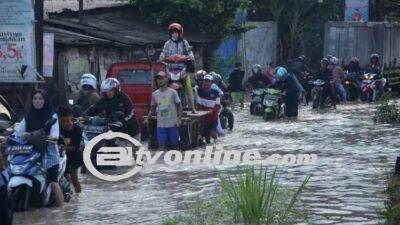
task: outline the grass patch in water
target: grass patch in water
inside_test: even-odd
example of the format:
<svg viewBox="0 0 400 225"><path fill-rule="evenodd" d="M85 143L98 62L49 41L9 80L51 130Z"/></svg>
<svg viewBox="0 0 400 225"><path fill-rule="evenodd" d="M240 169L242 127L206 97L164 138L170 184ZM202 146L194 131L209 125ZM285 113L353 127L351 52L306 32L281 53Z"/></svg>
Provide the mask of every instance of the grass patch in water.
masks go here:
<svg viewBox="0 0 400 225"><path fill-rule="evenodd" d="M400 177L399 175L395 175L391 173L388 178L387 188L386 188L385 192L388 196L388 200L385 204L385 210L383 214L385 221L385 225L398 225L400 220Z"/></svg>
<svg viewBox="0 0 400 225"><path fill-rule="evenodd" d="M390 124L400 123L400 112L398 106L398 104L394 101L396 100L391 100L396 96L392 93L390 92L385 94L382 98L381 102L378 106L373 119L375 123L392 123Z"/></svg>
<svg viewBox="0 0 400 225"><path fill-rule="evenodd" d="M208 200L200 200L189 207L190 209L187 214L183 215L177 216L164 222L163 225L196 225L200 224L208 225L235 224L254 225L291 224L305 218L304 214L298 210L295 206L299 199L299 197L310 177L306 178L299 188L294 191L288 189L279 184L279 179L275 170L271 175L268 175L266 170L257 170L253 167L245 167L245 168L234 171L234 175L226 176L220 175L221 181L220 191L215 198Z"/></svg>

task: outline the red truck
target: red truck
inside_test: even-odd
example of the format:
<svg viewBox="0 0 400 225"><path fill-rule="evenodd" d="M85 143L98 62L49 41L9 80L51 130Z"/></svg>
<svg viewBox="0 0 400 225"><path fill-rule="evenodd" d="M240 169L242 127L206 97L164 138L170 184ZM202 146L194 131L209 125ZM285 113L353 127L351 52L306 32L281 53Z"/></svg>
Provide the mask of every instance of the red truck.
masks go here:
<svg viewBox="0 0 400 225"><path fill-rule="evenodd" d="M127 94L131 99L135 107L136 117L138 121L143 122L143 116L147 114L150 108L151 99L152 91L152 85L151 68L150 64L146 61L134 61L132 62L116 63L111 65L107 73L107 78L115 78L119 80L121 84L121 88L123 92ZM159 71L165 71L164 64L158 63L153 65L154 73L155 74Z"/></svg>

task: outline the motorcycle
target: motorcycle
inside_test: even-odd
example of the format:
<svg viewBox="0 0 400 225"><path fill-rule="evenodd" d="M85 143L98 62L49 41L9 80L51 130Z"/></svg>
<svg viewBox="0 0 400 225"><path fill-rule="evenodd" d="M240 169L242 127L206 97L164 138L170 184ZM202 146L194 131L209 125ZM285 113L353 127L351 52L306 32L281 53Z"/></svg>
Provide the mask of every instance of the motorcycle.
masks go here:
<svg viewBox="0 0 400 225"><path fill-rule="evenodd" d="M82 152L85 147L92 139L101 134L111 131L117 127L119 127L114 123L110 123L109 119L98 116L94 116L90 117L82 118L79 121L79 125L82 129L82 141L81 146ZM97 166L97 152L103 147L117 147L116 140L103 140L94 146L94 148L91 153L91 159L92 163L96 169L111 169L116 167L108 166Z"/></svg>
<svg viewBox="0 0 400 225"><path fill-rule="evenodd" d="M285 114L285 104L282 100L282 96L283 94L280 90L269 88L265 90L265 94L263 102L263 106L265 109L263 114L263 118L265 121L269 121L275 119L282 118Z"/></svg>
<svg viewBox="0 0 400 225"><path fill-rule="evenodd" d="M188 61L187 56L183 55L173 55L165 58L163 65L164 64L165 65L167 74L170 80L169 87L177 91L181 100L183 105L185 106L186 104L186 98L184 88L184 84L186 77L187 79L186 66L186 62Z"/></svg>
<svg viewBox="0 0 400 225"><path fill-rule="evenodd" d="M312 90L312 97L313 103L312 108L315 109L319 110L327 107L329 108L333 107L334 109L335 105L332 99L328 96L330 95L325 96L325 100L324 97L324 87L326 84L326 82L320 79L313 81L314 88Z"/></svg>
<svg viewBox="0 0 400 225"><path fill-rule="evenodd" d="M360 88L358 82L359 77L357 73L353 72L346 72L346 76L344 82L343 80L343 85L346 91L347 99L349 101L357 101L360 95Z"/></svg>
<svg viewBox="0 0 400 225"><path fill-rule="evenodd" d="M251 95L251 99L250 110L251 115L253 115L262 116L264 111L263 102L263 98L264 100L265 93L264 89L258 88L260 89L254 89Z"/></svg>
<svg viewBox="0 0 400 225"><path fill-rule="evenodd" d="M26 211L30 206L41 207L51 206L55 201L50 185L46 178L46 172L42 167L42 155L41 151L32 140L36 138L40 138L39 142L44 143L45 147L48 144L56 144L46 140L45 139L47 135L43 135L43 131L36 131L38 132L33 132L29 138L21 138L13 135L9 137L7 145L3 147L6 155L8 155L7 159L8 165L8 171L10 175L10 179L8 187L11 191L11 198L13 205L15 211ZM66 165L66 156L65 149L60 145L60 153L61 159L59 163L58 177L58 181L64 196L64 200L68 202L72 193L69 182L64 176Z"/></svg>
<svg viewBox="0 0 400 225"><path fill-rule="evenodd" d="M361 98L360 96L361 101L365 101L372 102L376 100L376 96L378 91L377 82L381 82L383 87L385 86L387 81L385 78L379 79L374 79L376 75L376 74L369 73L365 73L363 77L361 89Z"/></svg>
<svg viewBox="0 0 400 225"><path fill-rule="evenodd" d="M231 104L232 100L231 97L229 93L225 92L224 94L224 98L221 101L222 109L220 113L220 117L221 125L223 129L227 129L231 130L233 129L234 121L234 116L230 109L227 107Z"/></svg>

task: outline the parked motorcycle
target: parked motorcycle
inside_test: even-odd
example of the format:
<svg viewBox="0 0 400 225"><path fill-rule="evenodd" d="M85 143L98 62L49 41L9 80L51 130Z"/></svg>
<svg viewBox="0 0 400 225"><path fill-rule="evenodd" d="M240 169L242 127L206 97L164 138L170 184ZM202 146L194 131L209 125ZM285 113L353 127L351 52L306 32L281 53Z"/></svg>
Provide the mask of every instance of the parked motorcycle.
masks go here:
<svg viewBox="0 0 400 225"><path fill-rule="evenodd" d="M263 101L265 94L265 93L264 89L260 88L256 89L255 88L251 94L250 113L251 115L262 116L264 112Z"/></svg>
<svg viewBox="0 0 400 225"><path fill-rule="evenodd" d="M377 82L381 82L383 87L385 86L387 81L386 80L385 78L379 79L374 79L376 75L376 74L369 73L365 73L363 77L363 79L361 89L361 95L360 99L363 101L366 101L371 102L375 101L378 90L377 86Z"/></svg>
<svg viewBox="0 0 400 225"><path fill-rule="evenodd" d="M39 207L44 207L52 205L55 201L50 185L46 177L46 172L42 167L42 149L34 143L44 143L44 147L50 144L56 144L46 140L48 133L43 130L39 130L31 133L29 137L21 138L13 135L9 137L7 144L4 148L5 155L8 155L8 168L10 176L10 180L8 186L11 191L11 197L15 211L26 211L30 206ZM60 145L60 153L61 159L59 163L58 180L66 201L69 201L72 192L71 191L70 184L64 176L66 165L66 156L65 149Z"/></svg>
<svg viewBox="0 0 400 225"><path fill-rule="evenodd" d="M313 109L315 109L320 110L324 108L328 108L335 107L335 105L333 101L329 96L330 95L325 96L325 100L324 97L324 87L326 84L326 82L320 79L313 81L314 88L312 90L312 94L313 106L312 104Z"/></svg>
<svg viewBox="0 0 400 225"><path fill-rule="evenodd" d="M266 121L274 120L275 119L282 118L285 114L285 109L286 109L284 101L282 99L283 94L280 90L269 88L265 90L265 95L263 101L263 105L264 109L263 118Z"/></svg>

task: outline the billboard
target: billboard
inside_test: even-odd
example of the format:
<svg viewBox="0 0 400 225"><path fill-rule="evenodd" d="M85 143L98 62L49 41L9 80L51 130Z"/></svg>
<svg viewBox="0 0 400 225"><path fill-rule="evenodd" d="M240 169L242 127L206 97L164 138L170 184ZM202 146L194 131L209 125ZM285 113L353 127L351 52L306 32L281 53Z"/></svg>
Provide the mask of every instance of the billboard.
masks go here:
<svg viewBox="0 0 400 225"><path fill-rule="evenodd" d="M368 18L369 10L369 0L346 0L345 7L345 21L365 22L367 22L369 17Z"/></svg>
<svg viewBox="0 0 400 225"><path fill-rule="evenodd" d="M34 15L32 1L30 0L0 0L0 82L7 83L23 83L34 82L36 81L36 77L34 68L36 67L35 60L34 22Z"/></svg>

